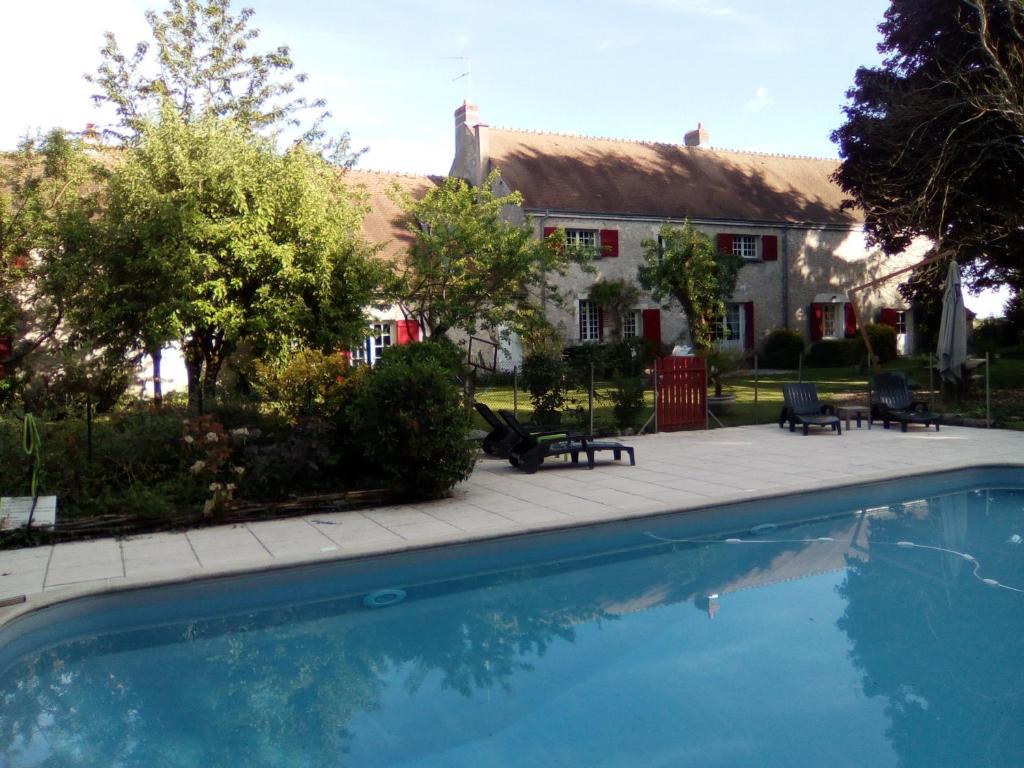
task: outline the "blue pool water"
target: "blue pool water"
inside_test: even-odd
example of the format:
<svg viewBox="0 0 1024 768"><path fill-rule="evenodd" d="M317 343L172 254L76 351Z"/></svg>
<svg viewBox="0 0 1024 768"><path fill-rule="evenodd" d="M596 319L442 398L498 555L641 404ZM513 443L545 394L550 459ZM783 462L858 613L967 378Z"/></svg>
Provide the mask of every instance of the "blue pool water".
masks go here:
<svg viewBox="0 0 1024 768"><path fill-rule="evenodd" d="M1024 763L1024 474L1013 469L970 472L428 552L91 598L33 614L0 631L0 766L202 766L375 766L830 766L1016 766ZM366 597L384 588L401 601L386 607L366 607Z"/></svg>

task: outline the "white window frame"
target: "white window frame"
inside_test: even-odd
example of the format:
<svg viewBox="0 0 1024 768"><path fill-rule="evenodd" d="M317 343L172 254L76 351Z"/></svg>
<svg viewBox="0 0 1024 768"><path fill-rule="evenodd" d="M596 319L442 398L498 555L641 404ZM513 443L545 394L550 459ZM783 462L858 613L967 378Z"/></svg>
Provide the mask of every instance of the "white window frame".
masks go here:
<svg viewBox="0 0 1024 768"><path fill-rule="evenodd" d="M908 310L896 310L896 326L895 326L897 335L905 335L907 332Z"/></svg>
<svg viewBox="0 0 1024 768"><path fill-rule="evenodd" d="M832 303L822 304L822 339L841 339L845 337L845 311L843 308L845 303ZM831 319L831 332L830 329L830 317Z"/></svg>
<svg viewBox="0 0 1024 768"><path fill-rule="evenodd" d="M592 258L600 258L602 255L599 230L595 229L577 228L565 228L566 248L590 251Z"/></svg>
<svg viewBox="0 0 1024 768"><path fill-rule="evenodd" d="M760 260L760 245L761 239L759 235L743 234L732 234L732 253L742 258L747 261L756 261Z"/></svg>
<svg viewBox="0 0 1024 768"><path fill-rule="evenodd" d="M370 324L370 333L363 341L361 345L352 349L351 361L353 365L365 365L374 366L379 360L385 349L394 345L395 331L395 323L391 321L382 321Z"/></svg>
<svg viewBox="0 0 1024 768"><path fill-rule="evenodd" d="M601 341L600 326L600 310L596 303L588 299L579 299L577 305L579 316L578 326L580 334L580 341Z"/></svg>
<svg viewBox="0 0 1024 768"><path fill-rule="evenodd" d="M632 309L625 312L621 320L622 338L624 339L641 337L643 332L642 323L642 311L639 309Z"/></svg>
<svg viewBox="0 0 1024 768"><path fill-rule="evenodd" d="M741 303L726 303L726 312L715 321L713 332L715 349L723 350L743 350L746 341L745 336L746 307Z"/></svg>
<svg viewBox="0 0 1024 768"><path fill-rule="evenodd" d="M664 256L665 246L663 236L659 234L657 236L657 261L660 266L664 263Z"/></svg>

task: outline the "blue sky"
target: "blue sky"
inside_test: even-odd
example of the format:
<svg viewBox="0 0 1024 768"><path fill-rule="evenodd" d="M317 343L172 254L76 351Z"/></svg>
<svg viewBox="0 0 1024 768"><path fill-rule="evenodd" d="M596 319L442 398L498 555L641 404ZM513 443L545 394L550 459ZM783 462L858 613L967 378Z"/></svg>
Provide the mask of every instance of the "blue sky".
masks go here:
<svg viewBox="0 0 1024 768"><path fill-rule="evenodd" d="M880 63L878 27L888 0L631 0L479 2L448 0L301 0L250 0L255 26L262 30L258 51L289 44L298 71L309 73L306 95L326 98L333 115L328 126L334 134L348 129L355 147L369 147L359 167L381 170L445 174L453 155L453 111L467 95L466 62L451 57L471 58L472 96L485 122L498 126L677 143L701 121L709 131L712 146L797 155L838 156L828 134L842 122L841 108L857 67ZM26 131L60 126L75 130L108 118L90 102L91 87L81 76L96 69L105 29L114 32L126 51L147 34L143 10L166 7L155 0L40 0L0 0L0 71L4 72L4 107L0 112L0 150L13 148ZM998 312L1003 300L966 300L985 315Z"/></svg>
<svg viewBox="0 0 1024 768"><path fill-rule="evenodd" d="M841 122L840 109L857 65L878 62L876 28L888 3L883 0L595 0L591 2L488 2L396 0L365 2L251 0L263 47L289 44L299 70L309 73L308 93L328 98L334 130L350 130L355 144L371 148L361 163L365 168L440 173L447 172L452 150L452 112L467 94L464 62L445 57L470 56L473 98L486 122L499 126L675 142L700 121L709 129L713 146L832 157L836 155L827 134ZM80 76L98 65L103 30L113 30L126 49L145 34L143 9L164 7L158 2L107 0L91 5L75 0L54 0L34 4L0 0L6 22L0 30L0 65L13 85L4 101L20 106L0 113L0 148L11 148L26 129L59 125L74 129L103 118L89 103L90 86Z"/></svg>

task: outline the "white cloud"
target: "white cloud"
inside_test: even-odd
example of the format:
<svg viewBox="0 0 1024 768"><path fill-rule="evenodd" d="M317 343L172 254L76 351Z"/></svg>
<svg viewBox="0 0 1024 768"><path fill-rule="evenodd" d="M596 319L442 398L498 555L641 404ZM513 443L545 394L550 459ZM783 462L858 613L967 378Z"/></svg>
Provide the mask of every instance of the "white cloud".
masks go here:
<svg viewBox="0 0 1024 768"><path fill-rule="evenodd" d="M754 97L744 104L744 110L752 112L759 112L766 108L772 104L772 99L767 88L763 86L758 86L755 91Z"/></svg>
<svg viewBox="0 0 1024 768"><path fill-rule="evenodd" d="M660 11L740 21L747 21L747 17L739 12L733 7L717 0L628 0L631 4L650 8Z"/></svg>

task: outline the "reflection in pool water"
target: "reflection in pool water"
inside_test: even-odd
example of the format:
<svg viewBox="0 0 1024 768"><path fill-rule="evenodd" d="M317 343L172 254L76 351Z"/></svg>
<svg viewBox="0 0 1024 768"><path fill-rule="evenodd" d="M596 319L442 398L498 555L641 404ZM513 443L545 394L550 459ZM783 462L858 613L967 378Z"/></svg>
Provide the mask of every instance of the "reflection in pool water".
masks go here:
<svg viewBox="0 0 1024 768"><path fill-rule="evenodd" d="M1019 764L1024 753L1024 595L979 580L1024 588L1024 492L1012 488L956 493L838 514L828 519L724 536L707 543L654 540L639 522L627 548L618 535L616 549L459 578L402 583L407 598L395 605L367 608L363 593L323 600L323 593L344 594L347 585L316 582L317 600L292 583L294 605L221 611L190 620L129 622L130 629L87 633L11 660L0 651L0 766L41 766L660 766L955 766Z"/></svg>

